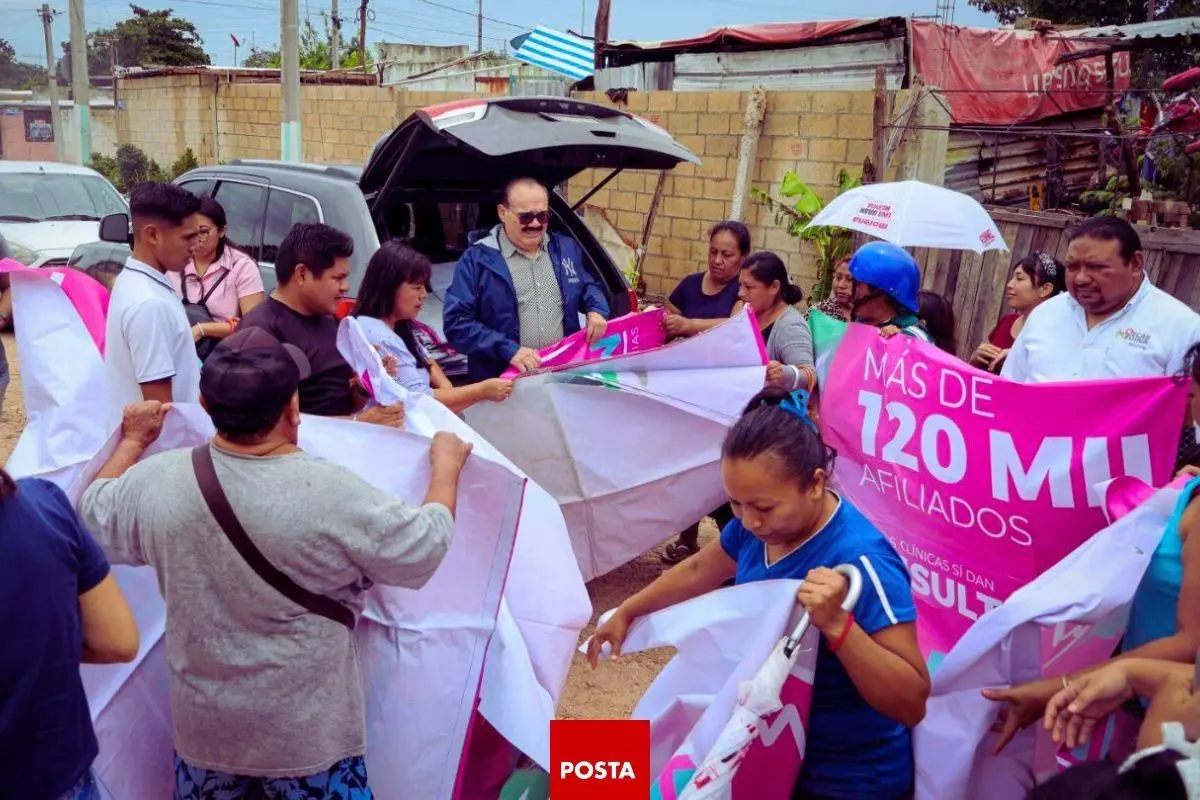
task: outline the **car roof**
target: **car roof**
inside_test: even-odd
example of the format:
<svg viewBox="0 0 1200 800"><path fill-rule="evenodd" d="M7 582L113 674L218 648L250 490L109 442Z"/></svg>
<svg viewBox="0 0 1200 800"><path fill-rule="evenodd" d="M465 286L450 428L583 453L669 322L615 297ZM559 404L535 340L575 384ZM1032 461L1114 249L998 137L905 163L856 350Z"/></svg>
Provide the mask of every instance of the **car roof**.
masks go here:
<svg viewBox="0 0 1200 800"><path fill-rule="evenodd" d="M234 159L223 165L200 168L206 171L219 169L246 174L261 174L265 172L274 172L283 171L313 175L319 175L342 180L359 181L364 166L356 164L322 164L300 163L263 159Z"/></svg>
<svg viewBox="0 0 1200 800"><path fill-rule="evenodd" d="M20 173L24 174L37 173L84 175L100 175L95 170L82 166L57 162L45 161L0 160L0 173Z"/></svg>

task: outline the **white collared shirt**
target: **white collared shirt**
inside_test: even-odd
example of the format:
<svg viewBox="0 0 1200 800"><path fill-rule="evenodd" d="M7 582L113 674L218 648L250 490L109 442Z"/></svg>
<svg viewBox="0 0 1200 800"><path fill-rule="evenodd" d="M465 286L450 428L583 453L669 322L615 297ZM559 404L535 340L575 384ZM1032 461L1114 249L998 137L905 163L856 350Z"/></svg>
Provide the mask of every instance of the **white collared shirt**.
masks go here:
<svg viewBox="0 0 1200 800"><path fill-rule="evenodd" d="M1045 302L1030 314L1003 366L1002 376L1018 382L1031 383L1121 379L1175 375L1181 370L1187 349L1200 340L1200 316L1184 304L1151 284L1145 277L1142 285L1123 309L1089 330L1085 309L1066 292Z"/></svg>
<svg viewBox="0 0 1200 800"><path fill-rule="evenodd" d="M173 402L197 402L199 398L200 363L186 313L167 276L148 265L130 257L114 284L107 315L105 356L108 384L107 418L114 428L119 425L125 405L143 400L140 384L171 378Z"/></svg>

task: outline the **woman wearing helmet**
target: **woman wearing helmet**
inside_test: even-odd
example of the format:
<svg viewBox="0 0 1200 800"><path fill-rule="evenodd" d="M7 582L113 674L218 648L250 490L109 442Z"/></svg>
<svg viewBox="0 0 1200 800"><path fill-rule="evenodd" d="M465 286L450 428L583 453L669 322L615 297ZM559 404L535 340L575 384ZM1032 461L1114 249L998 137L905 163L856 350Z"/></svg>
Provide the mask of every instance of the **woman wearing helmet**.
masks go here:
<svg viewBox="0 0 1200 800"><path fill-rule="evenodd" d="M853 282L852 306L855 321L884 329L885 337L898 332L929 342L931 338L918 319L919 301L918 297L921 281L920 271L913 257L901 247L887 242L877 241L865 244L856 251L850 262L850 271Z"/></svg>

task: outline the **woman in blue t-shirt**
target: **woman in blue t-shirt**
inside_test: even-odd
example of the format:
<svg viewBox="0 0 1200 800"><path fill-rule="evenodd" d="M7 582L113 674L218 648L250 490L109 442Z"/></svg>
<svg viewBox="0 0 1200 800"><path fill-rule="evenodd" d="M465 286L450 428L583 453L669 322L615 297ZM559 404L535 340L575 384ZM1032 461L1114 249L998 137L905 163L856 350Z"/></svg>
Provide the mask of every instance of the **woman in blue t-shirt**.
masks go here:
<svg viewBox="0 0 1200 800"><path fill-rule="evenodd" d="M99 800L100 795L90 768L99 750L80 673L80 664L130 662L139 652L137 625L101 548L83 528L65 494L55 485L39 478L15 481L0 469L0 627L7 645L0 649L0 797L27 800Z"/></svg>
<svg viewBox="0 0 1200 800"><path fill-rule="evenodd" d="M588 655L593 667L605 642L617 655L635 619L713 590L732 577L739 583L775 579L803 579L798 598L821 635L804 767L793 796L809 799L897 800L911 795L914 775L910 730L923 718L931 685L917 641L914 606L906 568L886 538L855 508L827 486L836 454L824 444L806 413L804 393L769 387L756 397L726 437L722 452L722 477L736 517L715 541L623 603L592 639ZM851 563L863 573L863 594L851 614L840 608L847 587L845 579L831 568Z"/></svg>

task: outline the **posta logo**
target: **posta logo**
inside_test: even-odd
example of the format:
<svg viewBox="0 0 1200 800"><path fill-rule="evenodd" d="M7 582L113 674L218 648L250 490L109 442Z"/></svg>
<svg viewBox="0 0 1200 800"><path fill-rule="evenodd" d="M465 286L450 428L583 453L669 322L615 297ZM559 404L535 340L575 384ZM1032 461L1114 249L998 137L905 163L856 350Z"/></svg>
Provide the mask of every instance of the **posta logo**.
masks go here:
<svg viewBox="0 0 1200 800"><path fill-rule="evenodd" d="M1126 328L1118 331L1117 335L1121 338L1135 345L1146 346L1150 344L1150 334L1138 331L1132 328Z"/></svg>
<svg viewBox="0 0 1200 800"><path fill-rule="evenodd" d="M557 800L645 800L650 791L650 721L640 720L552 720L551 725L551 796Z"/></svg>

